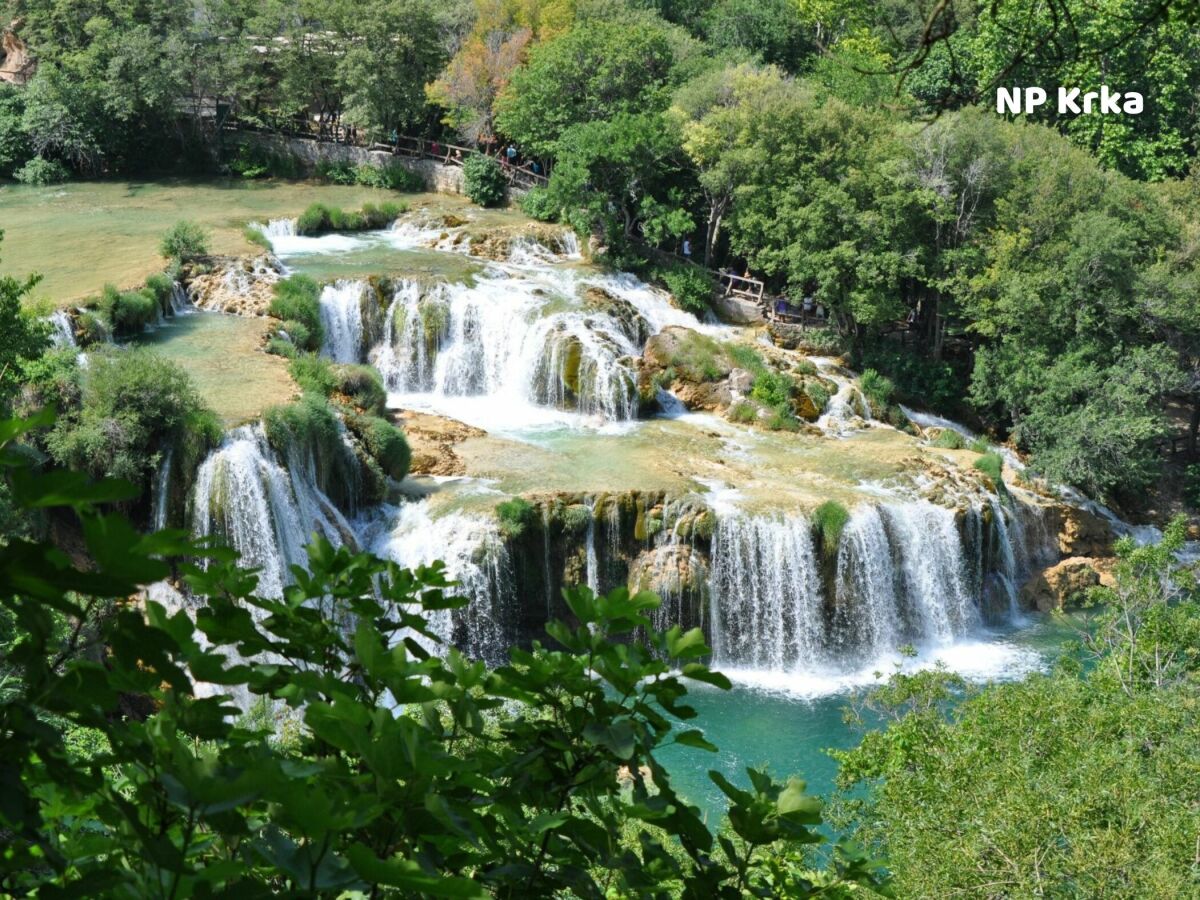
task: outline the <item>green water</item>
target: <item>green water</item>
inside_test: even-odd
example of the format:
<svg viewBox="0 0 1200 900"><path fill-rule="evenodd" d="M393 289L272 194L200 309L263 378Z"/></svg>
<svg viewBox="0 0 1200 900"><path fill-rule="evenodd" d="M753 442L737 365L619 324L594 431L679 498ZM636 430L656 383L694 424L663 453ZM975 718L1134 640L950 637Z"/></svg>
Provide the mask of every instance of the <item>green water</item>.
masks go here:
<svg viewBox="0 0 1200 900"><path fill-rule="evenodd" d="M220 254L243 254L257 250L241 236L246 222L296 216L314 201L350 208L387 201L422 202L426 195L407 196L374 189L302 182L252 181L237 179L166 179L153 182L77 182L45 187L0 183L0 225L6 232L0 248L0 274L23 276L35 271L44 277L34 296L61 305L97 292L107 281L122 287L132 286L164 266L157 249L162 234L182 218L197 221L211 232L211 251Z"/></svg>
<svg viewBox="0 0 1200 900"><path fill-rule="evenodd" d="M256 418L269 406L287 401L295 395L296 389L287 371L287 360L261 351L261 345L267 326L265 319L237 317L205 312L193 312L172 319L139 337L135 343L152 347L157 353L178 364L187 372L206 403L215 410L227 427Z"/></svg>
<svg viewBox="0 0 1200 900"><path fill-rule="evenodd" d="M717 825L728 802L707 775L708 770L717 770L738 786L747 787L746 767L765 768L779 781L795 774L807 782L809 792L828 798L833 789L838 764L825 751L854 747L862 734L843 723L843 711L853 699L855 688L809 697L783 690L783 678L777 689L738 683L728 692L704 685L689 685L688 702L699 714L683 727L700 729L721 752L715 754L691 747L671 746L658 755L671 774L676 790L704 811L711 826ZM966 658L968 669L976 668L971 681L1010 680L1046 666L1075 634L1080 620L1044 618L1031 621L1019 630L991 636L959 648L949 658ZM792 686L802 691L821 686L799 680Z"/></svg>

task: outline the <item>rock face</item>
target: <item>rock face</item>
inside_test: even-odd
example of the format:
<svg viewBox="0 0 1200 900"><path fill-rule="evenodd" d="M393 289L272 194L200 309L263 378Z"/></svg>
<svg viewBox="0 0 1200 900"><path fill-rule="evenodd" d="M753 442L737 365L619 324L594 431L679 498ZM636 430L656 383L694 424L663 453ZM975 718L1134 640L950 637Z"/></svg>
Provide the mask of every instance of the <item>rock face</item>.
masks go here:
<svg viewBox="0 0 1200 900"><path fill-rule="evenodd" d="M282 277L281 266L273 256L267 255L257 258L212 258L200 264L194 264L180 275L192 303L199 309L243 316L266 316L273 296L274 285Z"/></svg>
<svg viewBox="0 0 1200 900"><path fill-rule="evenodd" d="M729 295L719 295L713 299L713 308L719 318L730 324L739 325L748 325L761 324L764 320L761 308L757 303L740 297Z"/></svg>
<svg viewBox="0 0 1200 900"><path fill-rule="evenodd" d="M644 396L653 397L655 385L668 388L689 410L719 411L729 407L734 398L729 378L734 371L730 362L718 344L710 338L684 327L670 326L649 339L645 347L639 370L639 392Z"/></svg>
<svg viewBox="0 0 1200 900"><path fill-rule="evenodd" d="M0 82L23 85L30 81L37 70L37 63L26 45L17 33L24 23L22 19L16 19L0 31Z"/></svg>
<svg viewBox="0 0 1200 900"><path fill-rule="evenodd" d="M447 476L465 474L465 466L454 450L455 446L472 437L484 436L486 432L449 418L410 411L399 411L393 415L393 422L404 430L412 453L410 469L411 474Z"/></svg>
<svg viewBox="0 0 1200 900"><path fill-rule="evenodd" d="M1021 589L1019 600L1024 607L1044 612L1065 609L1079 604L1085 597L1088 590L1097 586L1112 586L1114 581L1111 571L1112 560L1075 556L1061 561L1034 575Z"/></svg>
<svg viewBox="0 0 1200 900"><path fill-rule="evenodd" d="M1113 546L1116 536L1109 522L1099 516L1084 509L1063 505L1056 505L1052 512L1060 552L1066 557L1110 557L1113 553Z"/></svg>

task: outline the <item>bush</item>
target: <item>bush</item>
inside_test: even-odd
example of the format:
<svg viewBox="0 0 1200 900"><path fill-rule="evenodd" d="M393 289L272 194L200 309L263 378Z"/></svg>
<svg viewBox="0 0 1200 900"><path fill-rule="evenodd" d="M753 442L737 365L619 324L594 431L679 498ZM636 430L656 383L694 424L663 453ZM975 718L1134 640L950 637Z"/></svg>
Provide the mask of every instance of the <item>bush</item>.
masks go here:
<svg viewBox="0 0 1200 900"><path fill-rule="evenodd" d="M656 267L653 274L655 278L663 283L681 308L700 315L709 310L716 285L712 277L701 267L680 262L667 266Z"/></svg>
<svg viewBox="0 0 1200 900"><path fill-rule="evenodd" d="M530 502L520 497L497 503L496 510L501 534L510 539L514 540L518 539L531 527L537 523L537 508Z"/></svg>
<svg viewBox="0 0 1200 900"><path fill-rule="evenodd" d="M183 471L192 471L204 453L219 440L221 429L215 414L205 406L184 370L146 348L136 347L92 353L84 378L79 408L60 418L54 430L47 436L47 449L58 463L96 477L123 478L145 489L157 464L159 453L172 446L177 449L177 460Z"/></svg>
<svg viewBox="0 0 1200 900"><path fill-rule="evenodd" d="M546 187L533 187L519 201L520 207L525 214L537 220L545 222L558 221L561 211Z"/></svg>
<svg viewBox="0 0 1200 900"><path fill-rule="evenodd" d="M1003 459L997 452L989 451L974 461L974 468L984 473L997 491L1003 490L1004 484L1002 476L1003 468Z"/></svg>
<svg viewBox="0 0 1200 900"><path fill-rule="evenodd" d="M236 157L229 162L229 169L234 173L246 179L256 179L265 177L296 178L303 174L303 168L298 160L290 154L274 152L257 144L243 143L238 146Z"/></svg>
<svg viewBox="0 0 1200 900"><path fill-rule="evenodd" d="M265 346L265 351L270 354L280 356L289 359L295 359L299 352L294 344L290 341L281 336L272 336L268 340Z"/></svg>
<svg viewBox="0 0 1200 900"><path fill-rule="evenodd" d="M149 289L138 291L121 292L114 285L105 285L97 306L115 335L127 337L140 334L145 328L159 320L160 308L154 293Z"/></svg>
<svg viewBox="0 0 1200 900"><path fill-rule="evenodd" d="M341 185L352 185L356 183L357 175L354 164L344 161L338 161L320 160L315 167L315 174L318 179Z"/></svg>
<svg viewBox="0 0 1200 900"><path fill-rule="evenodd" d="M381 229L389 225L400 215L407 211L407 205L389 202L380 205L366 204L361 211L347 211L320 203L312 203L297 219L295 229L298 235L312 236L333 231L356 231Z"/></svg>
<svg viewBox="0 0 1200 900"><path fill-rule="evenodd" d="M207 255L209 248L207 231L195 222L181 220L169 229L160 242L160 254L166 258L181 260Z"/></svg>
<svg viewBox="0 0 1200 900"><path fill-rule="evenodd" d="M258 228L249 225L244 228L242 233L244 240L248 243L259 247L269 252L272 248L269 238Z"/></svg>
<svg viewBox="0 0 1200 900"><path fill-rule="evenodd" d="M76 329L77 341L80 347L86 348L110 342L112 334L112 326L105 316L91 311L83 311L76 320Z"/></svg>
<svg viewBox="0 0 1200 900"><path fill-rule="evenodd" d="M955 413L967 392L967 378L959 373L950 363L905 350L885 346L873 348L863 353L858 362L863 368L871 368L893 379L900 401L917 403L922 407L945 413Z"/></svg>
<svg viewBox="0 0 1200 900"><path fill-rule="evenodd" d="M756 377L751 392L751 397L779 412L791 412L791 399L795 390L795 384L792 378L787 374L770 371L766 371Z"/></svg>
<svg viewBox="0 0 1200 900"><path fill-rule="evenodd" d="M367 164L358 165L354 171L354 182L363 186L411 193L425 191L426 185L421 175L410 170L398 161L381 167Z"/></svg>
<svg viewBox="0 0 1200 900"><path fill-rule="evenodd" d="M305 393L313 393L323 398L330 396L338 386L334 365L327 360L313 353L305 353L296 356L289 365L289 373Z"/></svg>
<svg viewBox="0 0 1200 900"><path fill-rule="evenodd" d="M296 274L277 282L273 289L274 295L268 309L269 315L284 322L293 321L298 322L307 330L302 344L293 336L293 341L300 349L316 351L320 348L323 338L319 298L321 289L315 280L306 275Z"/></svg>
<svg viewBox="0 0 1200 900"><path fill-rule="evenodd" d="M363 424L357 433L370 457L377 463L388 477L400 482L407 476L411 462L411 451L404 433L390 422L377 416L362 416Z"/></svg>
<svg viewBox="0 0 1200 900"><path fill-rule="evenodd" d="M754 403L745 400L741 400L734 404L729 408L727 416L732 421L744 424L749 424L756 421L758 409Z"/></svg>
<svg viewBox="0 0 1200 900"><path fill-rule="evenodd" d="M724 347L712 338L697 332L690 331L680 339L669 361L671 367L679 371L689 381L716 381L728 374L730 368L727 354Z"/></svg>
<svg viewBox="0 0 1200 900"><path fill-rule="evenodd" d="M347 397L363 412L381 414L386 407L387 396L381 377L371 366L352 364L338 365L334 371L336 392Z"/></svg>
<svg viewBox="0 0 1200 900"><path fill-rule="evenodd" d="M336 412L324 398L314 393L308 393L293 403L270 407L263 415L263 423L269 442L290 467L310 465L318 487L340 508L351 512L357 508L360 497L360 474L357 461L343 439L342 424Z"/></svg>
<svg viewBox="0 0 1200 900"><path fill-rule="evenodd" d="M153 297L163 315L168 315L173 311L172 302L175 284L174 280L164 273L158 273L147 277L145 284L145 288Z"/></svg>
<svg viewBox="0 0 1200 900"><path fill-rule="evenodd" d="M55 160L50 160L40 157L35 157L27 162L13 173L13 178L22 183L32 185L49 185L61 183L70 178L70 172L63 164Z"/></svg>
<svg viewBox="0 0 1200 900"><path fill-rule="evenodd" d="M465 187L465 193L477 205L485 207L495 207L504 204L507 194L507 181L499 163L493 158L479 154L471 154L463 164Z"/></svg>
<svg viewBox="0 0 1200 900"><path fill-rule="evenodd" d="M846 508L837 501L830 500L824 502L813 511L813 523L823 551L831 558L836 555L841 536L845 526L849 520L849 514Z"/></svg>
<svg viewBox="0 0 1200 900"><path fill-rule="evenodd" d="M942 449L963 449L966 443L962 435L950 428L944 428L937 436L932 445Z"/></svg>
<svg viewBox="0 0 1200 900"><path fill-rule="evenodd" d="M831 395L823 383L814 380L806 383L804 389L805 393L815 408L819 412L823 412L831 399Z"/></svg>
<svg viewBox="0 0 1200 900"><path fill-rule="evenodd" d="M871 405L872 413L877 416L882 416L891 402L895 389L892 381L875 370L868 368L861 373L859 383L860 389Z"/></svg>

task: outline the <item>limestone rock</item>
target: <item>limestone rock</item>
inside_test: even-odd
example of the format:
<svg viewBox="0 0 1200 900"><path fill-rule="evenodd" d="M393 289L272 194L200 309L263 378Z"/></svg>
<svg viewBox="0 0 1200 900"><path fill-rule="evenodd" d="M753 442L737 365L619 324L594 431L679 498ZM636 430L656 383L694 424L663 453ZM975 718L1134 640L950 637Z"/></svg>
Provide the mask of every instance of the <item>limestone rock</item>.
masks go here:
<svg viewBox="0 0 1200 900"><path fill-rule="evenodd" d="M747 299L731 295L718 295L713 302L713 308L719 318L730 324L739 325L748 325L761 324L764 320L761 307L756 303Z"/></svg>
<svg viewBox="0 0 1200 900"><path fill-rule="evenodd" d="M460 475L465 473L465 465L455 452L455 446L470 438L484 436L486 432L453 419L414 411L399 411L393 415L393 423L404 429L412 454L410 469L411 474L434 475Z"/></svg>
<svg viewBox="0 0 1200 900"><path fill-rule="evenodd" d="M1054 514L1051 520L1055 525L1059 549L1064 556L1105 557L1111 556L1116 536L1109 521L1085 509L1061 504L1053 508Z"/></svg>
<svg viewBox="0 0 1200 900"><path fill-rule="evenodd" d="M266 316L273 296L274 286L282 276L282 267L271 254L255 258L211 258L199 264L193 264L182 273L182 281L192 303L199 309L243 316Z"/></svg>
<svg viewBox="0 0 1200 900"><path fill-rule="evenodd" d="M1100 585L1111 586L1114 582L1111 572L1112 560L1075 556L1061 561L1042 570L1027 581L1020 591L1019 600L1024 607L1041 611L1061 610L1078 604L1089 589Z"/></svg>
<svg viewBox="0 0 1200 900"><path fill-rule="evenodd" d="M628 587L631 592L651 591L665 598L685 596L703 597L707 590L708 576L708 566L703 554L686 544L666 544L644 551L633 560L629 568Z"/></svg>
<svg viewBox="0 0 1200 900"><path fill-rule="evenodd" d="M17 33L25 23L22 19L16 19L0 31L0 81L22 86L31 80L37 68L37 63L27 46Z"/></svg>

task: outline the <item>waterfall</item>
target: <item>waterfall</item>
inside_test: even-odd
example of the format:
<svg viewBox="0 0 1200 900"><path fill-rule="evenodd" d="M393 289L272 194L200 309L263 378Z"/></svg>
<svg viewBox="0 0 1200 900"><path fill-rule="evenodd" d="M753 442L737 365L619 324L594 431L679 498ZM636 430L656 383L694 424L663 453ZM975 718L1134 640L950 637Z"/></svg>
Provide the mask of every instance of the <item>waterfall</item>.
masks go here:
<svg viewBox="0 0 1200 900"><path fill-rule="evenodd" d="M510 425L521 416L521 407L547 407L574 411L608 421L633 419L637 414L636 375L633 358L641 352L628 323L604 311L564 309L538 280L494 274L480 276L473 285L400 283L385 317L383 341L369 354L392 392L424 396L428 402L455 398L488 398L488 412L504 412Z"/></svg>
<svg viewBox="0 0 1200 900"><path fill-rule="evenodd" d="M389 512L394 516L390 529L374 544L373 552L411 569L440 560L446 564L447 576L459 583L457 590L470 601L463 609L437 611L427 615L433 630L446 642L458 647L471 656L495 663L506 659L508 649L515 641L516 623L509 602L512 586L511 561L494 519L456 512L436 517L431 516L428 500L405 503Z"/></svg>
<svg viewBox="0 0 1200 900"><path fill-rule="evenodd" d="M73 324L67 312L63 310L57 310L48 319L52 329L51 338L53 346L58 349L76 349L78 345L75 337Z"/></svg>
<svg viewBox="0 0 1200 900"><path fill-rule="evenodd" d="M319 298L320 317L324 332L322 353L331 360L341 363L359 363L362 357L363 327L362 305L367 285L360 281L340 280L334 284L324 287Z"/></svg>
<svg viewBox="0 0 1200 900"><path fill-rule="evenodd" d="M914 637L925 643L945 644L968 633L981 623L977 600L969 589L961 539L955 523L955 512L922 500L900 504L888 504L881 508L898 558L906 609L913 619Z"/></svg>
<svg viewBox="0 0 1200 900"><path fill-rule="evenodd" d="M595 501L591 500L587 505L588 513L588 519L585 542L585 559L586 563L585 576L587 586L596 594L600 594L599 563L596 542L596 530Z"/></svg>
<svg viewBox="0 0 1200 900"><path fill-rule="evenodd" d="M155 474L153 492L153 511L152 526L154 531L158 531L167 527L169 510L170 488L174 451L173 445L167 449Z"/></svg>
<svg viewBox="0 0 1200 900"><path fill-rule="evenodd" d="M1017 593L1019 584L1024 574L1018 564L1016 552L1007 519L1007 513L1000 501L994 495L989 501L992 514L992 558L996 560L995 576L999 581L1007 597L1009 617L1014 620L1020 617Z"/></svg>
<svg viewBox="0 0 1200 900"><path fill-rule="evenodd" d="M842 533L837 559L835 640L840 649L871 659L895 650L902 642L903 624L897 591L896 574L890 542L879 509L871 505L862 505L854 510Z"/></svg>
<svg viewBox="0 0 1200 900"><path fill-rule="evenodd" d="M311 465L296 465L290 471L282 467L272 451L260 426L242 426L228 433L220 445L203 462L197 474L193 498L193 530L198 536L219 535L241 554L244 566L260 568L259 591L265 596L282 597L283 588L291 581L289 565L306 565L305 547L315 531L339 546L354 532L330 500L316 486Z"/></svg>
<svg viewBox="0 0 1200 900"><path fill-rule="evenodd" d="M820 357L811 357L812 362L817 365L821 375L837 383L837 392L830 398L826 410L817 420L816 425L829 435L841 437L848 434L872 419L869 407L851 376L831 359Z"/></svg>
<svg viewBox="0 0 1200 900"><path fill-rule="evenodd" d="M186 314L195 311L185 290L178 281L174 281L172 285L170 302L172 314L176 316Z"/></svg>
<svg viewBox="0 0 1200 900"><path fill-rule="evenodd" d="M819 661L824 656L825 642L819 574L814 553L811 525L803 516L751 517L739 515L719 520L712 541L712 642L715 664L778 670L792 669Z"/></svg>
<svg viewBox="0 0 1200 900"><path fill-rule="evenodd" d="M271 219L267 224L257 223L252 223L251 226L259 231L270 240L282 237L292 237L296 235L295 227L296 223L296 219Z"/></svg>

